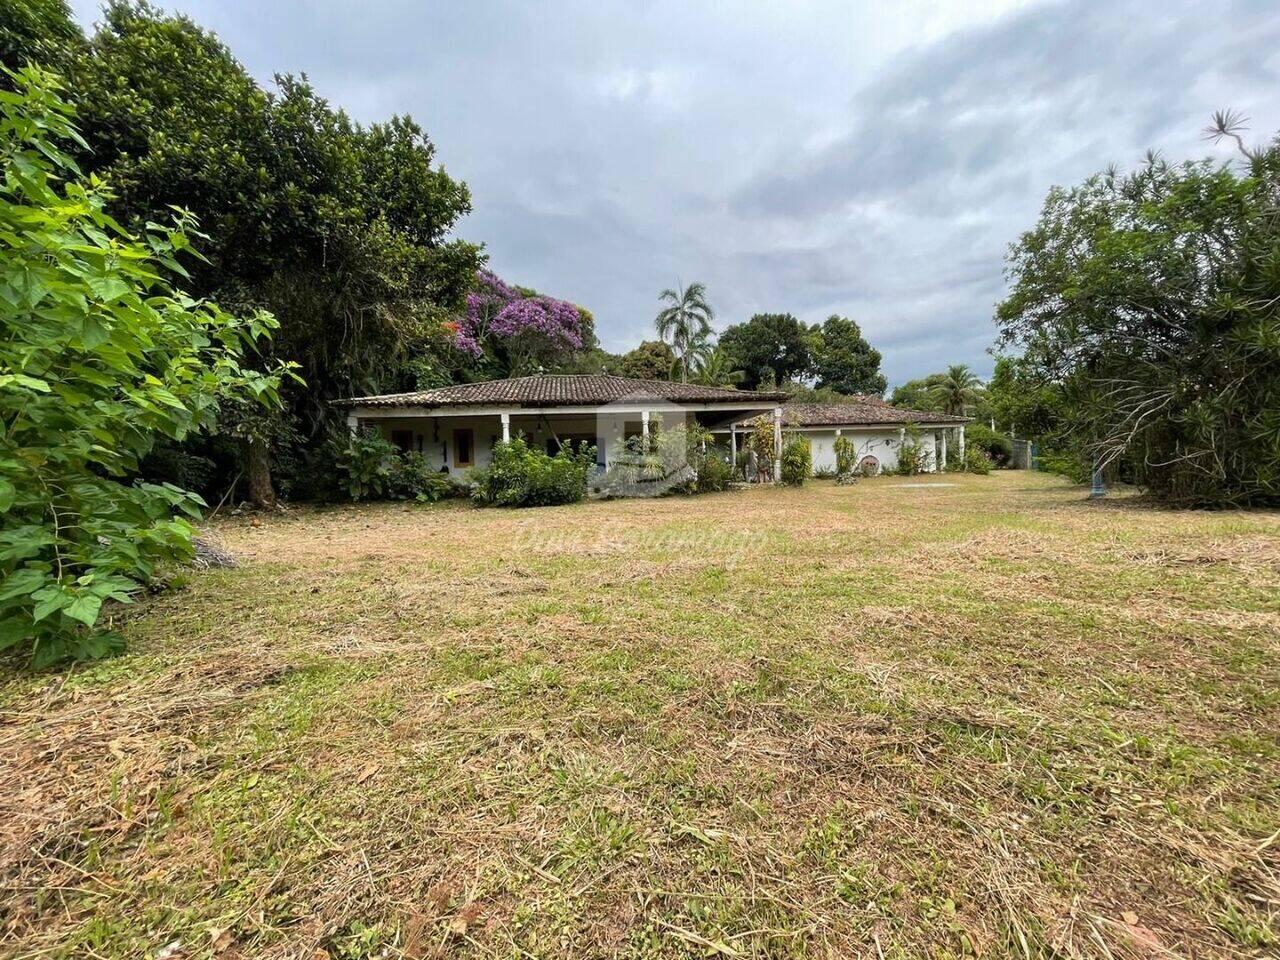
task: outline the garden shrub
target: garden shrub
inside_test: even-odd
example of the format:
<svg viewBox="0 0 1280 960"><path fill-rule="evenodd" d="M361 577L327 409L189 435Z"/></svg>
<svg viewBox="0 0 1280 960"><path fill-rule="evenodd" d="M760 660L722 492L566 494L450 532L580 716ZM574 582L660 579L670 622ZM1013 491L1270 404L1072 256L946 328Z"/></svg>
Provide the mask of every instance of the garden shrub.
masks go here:
<svg viewBox="0 0 1280 960"><path fill-rule="evenodd" d="M966 452L976 447L985 452L993 465L999 468L1007 468L1013 457L1013 441L1006 435L993 430L989 426L979 423L968 424L965 430Z"/></svg>
<svg viewBox="0 0 1280 960"><path fill-rule="evenodd" d="M717 450L709 448L704 452L699 450L695 456L693 464L696 475L693 492L699 493L720 492L728 489L729 484L733 477L733 472L727 460L723 458Z"/></svg>
<svg viewBox="0 0 1280 960"><path fill-rule="evenodd" d="M423 454L416 452L400 454L397 450L393 456L390 475L387 479L386 497L393 500L415 500L419 502L437 502L441 500L466 494L467 488L454 481L448 472L432 468Z"/></svg>
<svg viewBox="0 0 1280 960"><path fill-rule="evenodd" d="M789 439L783 445L781 464L781 479L784 484L795 486L801 486L811 473L811 450L809 441L805 437L797 436Z"/></svg>
<svg viewBox="0 0 1280 960"><path fill-rule="evenodd" d="M834 450L836 461L836 473L838 477L851 475L857 467L857 446L851 438L842 435L836 438L834 444Z"/></svg>
<svg viewBox="0 0 1280 960"><path fill-rule="evenodd" d="M554 457L529 446L522 437L517 437L495 445L490 466L473 471L471 493L472 501L484 506L528 507L567 504L581 501L586 495L588 477L596 464L596 450L594 446L580 446L575 450L566 444Z"/></svg>
<svg viewBox="0 0 1280 960"><path fill-rule="evenodd" d="M922 442L920 430L916 423L908 423L904 429L904 438L899 446L897 464L894 471L898 476L914 476L928 471L931 460L931 455Z"/></svg>
<svg viewBox="0 0 1280 960"><path fill-rule="evenodd" d="M345 446L340 446L335 460L338 471L343 475L345 491L353 501L382 499L433 502L465 494L465 488L456 483L448 473L431 467L423 454L416 452L403 453L376 430L367 430L348 438Z"/></svg>
<svg viewBox="0 0 1280 960"><path fill-rule="evenodd" d="M993 465L992 461L984 449L974 446L967 446L963 460L962 469L966 472L982 475L989 474Z"/></svg>
<svg viewBox="0 0 1280 960"><path fill-rule="evenodd" d="M692 493L724 488L714 486L715 481L709 478L706 490L700 487L698 469L713 454L701 452L701 440L707 435L703 431L686 429L684 425L666 430L656 423L651 425L648 437L634 435L615 445L609 456L609 465L600 487L606 495L623 497L665 495L672 493ZM713 464L709 469L717 471Z"/></svg>
<svg viewBox="0 0 1280 960"><path fill-rule="evenodd" d="M377 499L386 496L398 449L374 429L365 429L348 437L344 447L340 440L335 462L337 469L344 477L345 490L352 500Z"/></svg>

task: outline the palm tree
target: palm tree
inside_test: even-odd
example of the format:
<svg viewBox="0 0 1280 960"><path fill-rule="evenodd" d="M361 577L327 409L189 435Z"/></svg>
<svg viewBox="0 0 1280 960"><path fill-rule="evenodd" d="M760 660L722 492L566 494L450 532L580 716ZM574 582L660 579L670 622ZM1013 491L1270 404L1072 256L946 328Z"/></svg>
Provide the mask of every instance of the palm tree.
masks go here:
<svg viewBox="0 0 1280 960"><path fill-rule="evenodd" d="M950 365L945 373L931 375L925 382L932 400L945 413L955 415L963 415L968 405L977 401L982 395L981 382L965 364Z"/></svg>
<svg viewBox="0 0 1280 960"><path fill-rule="evenodd" d="M698 365L694 381L699 384L710 386L735 386L745 381L745 371L734 368L735 360L724 348L714 347L707 352Z"/></svg>
<svg viewBox="0 0 1280 960"><path fill-rule="evenodd" d="M667 305L657 315L655 325L659 336L665 343L668 337L679 362L681 379L687 382L692 368L700 350L705 350L712 332L711 322L714 318L714 313L706 298L706 287L700 282L694 282L683 288L678 285L676 289L665 289L659 295L659 301Z"/></svg>

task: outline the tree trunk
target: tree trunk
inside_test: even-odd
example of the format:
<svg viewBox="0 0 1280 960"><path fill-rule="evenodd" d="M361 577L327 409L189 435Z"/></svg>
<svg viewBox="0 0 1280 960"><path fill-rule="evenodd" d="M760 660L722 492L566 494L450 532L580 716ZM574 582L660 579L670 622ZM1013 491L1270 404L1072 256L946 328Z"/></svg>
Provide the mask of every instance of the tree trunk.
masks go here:
<svg viewBox="0 0 1280 960"><path fill-rule="evenodd" d="M269 450L267 444L259 440L252 439L245 441L245 462L249 499L256 507L271 508L277 504L271 481Z"/></svg>

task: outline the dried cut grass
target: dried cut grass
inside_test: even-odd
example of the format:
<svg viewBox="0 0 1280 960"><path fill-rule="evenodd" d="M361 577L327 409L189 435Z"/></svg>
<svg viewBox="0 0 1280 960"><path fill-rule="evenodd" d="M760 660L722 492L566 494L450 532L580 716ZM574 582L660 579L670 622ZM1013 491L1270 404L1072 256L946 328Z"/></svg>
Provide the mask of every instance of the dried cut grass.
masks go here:
<svg viewBox="0 0 1280 960"><path fill-rule="evenodd" d="M1262 957L1276 951L1280 905L1280 567L1280 517L1154 512L1132 503L1090 509L1076 491L1034 474L998 474L927 492L885 481L511 513L444 506L296 510L255 527L228 520L217 531L242 566L201 573L186 590L157 598L125 622L132 652L118 660L43 677L10 674L0 691L1 954L38 957L899 957L984 956L1089 958Z"/></svg>

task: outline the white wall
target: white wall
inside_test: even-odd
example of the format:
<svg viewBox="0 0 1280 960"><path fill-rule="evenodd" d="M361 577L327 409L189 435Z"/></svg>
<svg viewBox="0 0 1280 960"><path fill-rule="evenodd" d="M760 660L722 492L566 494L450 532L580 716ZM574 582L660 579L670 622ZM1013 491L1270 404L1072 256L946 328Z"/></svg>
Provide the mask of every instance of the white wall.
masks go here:
<svg viewBox="0 0 1280 960"><path fill-rule="evenodd" d="M882 472L892 471L898 465L899 433L898 428L841 428L841 435L854 441L856 452L855 463L860 462L864 456L874 456L880 463ZM803 429L798 432L810 441L813 471L836 471L836 460L834 448L836 436L835 428L823 429ZM932 471L937 465L937 455L934 431L921 431L921 442L929 457ZM954 456L954 450L948 449L949 458Z"/></svg>

